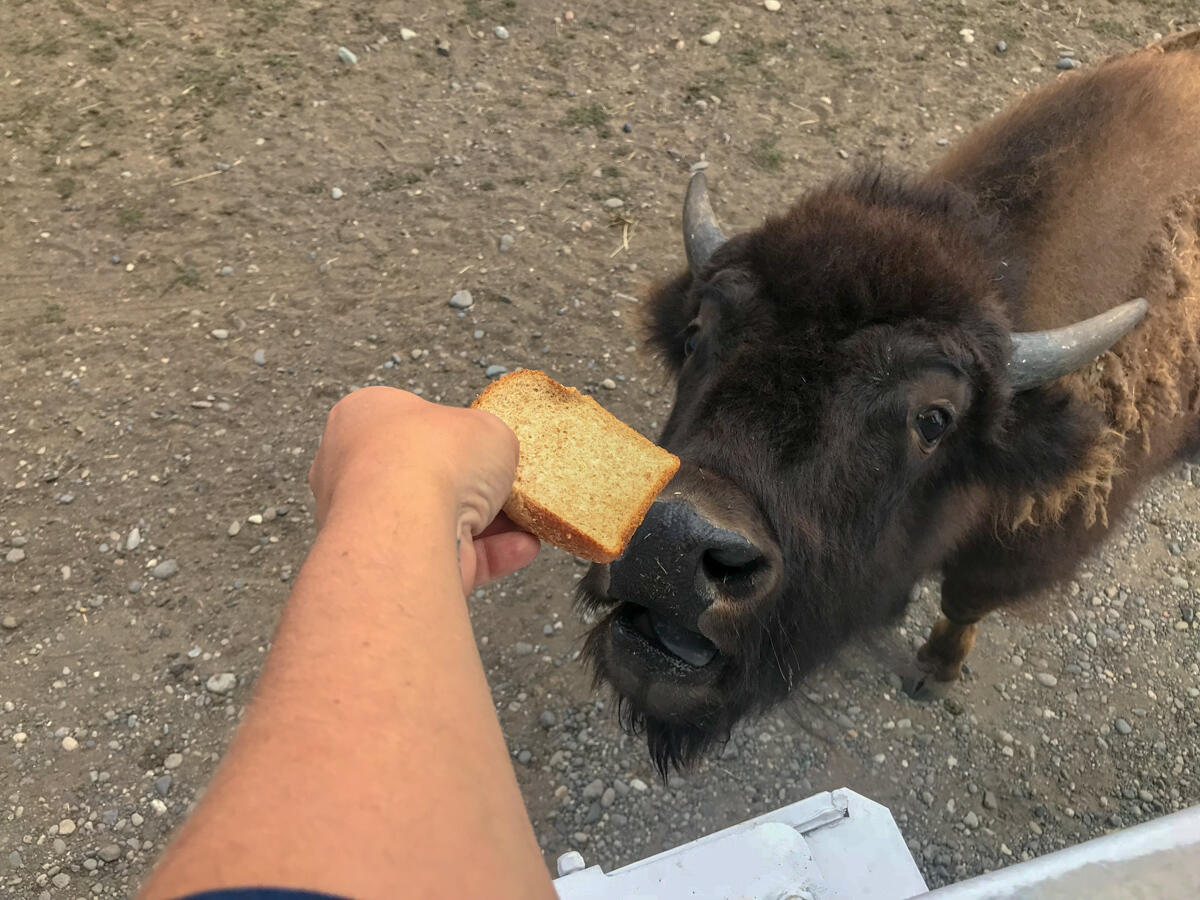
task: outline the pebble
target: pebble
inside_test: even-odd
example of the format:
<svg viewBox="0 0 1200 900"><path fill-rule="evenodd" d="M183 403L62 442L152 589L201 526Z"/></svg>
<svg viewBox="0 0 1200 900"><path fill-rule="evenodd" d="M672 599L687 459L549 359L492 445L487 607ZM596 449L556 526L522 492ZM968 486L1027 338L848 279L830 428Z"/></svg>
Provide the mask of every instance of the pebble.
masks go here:
<svg viewBox="0 0 1200 900"><path fill-rule="evenodd" d="M208 691L217 694L228 694L233 690L237 683L237 678L235 674L228 672L212 675L206 682L206 687Z"/></svg>
<svg viewBox="0 0 1200 900"><path fill-rule="evenodd" d="M500 253L507 253L511 249L515 242L514 237L510 234L501 234L498 244Z"/></svg>
<svg viewBox="0 0 1200 900"><path fill-rule="evenodd" d="M713 46L717 44L721 37L721 32L718 30L714 30L703 35L699 38L699 42L707 46Z"/></svg>
<svg viewBox="0 0 1200 900"><path fill-rule="evenodd" d="M167 805L160 799L155 798L151 802L151 807L158 816L164 815L167 811Z"/></svg>
<svg viewBox="0 0 1200 900"><path fill-rule="evenodd" d="M417 33L409 28L401 28L399 34L402 41L407 42L417 37Z"/></svg>
<svg viewBox="0 0 1200 900"><path fill-rule="evenodd" d="M503 41L509 39L510 35L509 31L503 25L498 25L493 29L493 33L496 38Z"/></svg>
<svg viewBox="0 0 1200 900"><path fill-rule="evenodd" d="M495 364L488 366L485 370L485 375L490 378L494 378L507 373L507 368L501 365Z"/></svg>
<svg viewBox="0 0 1200 900"><path fill-rule="evenodd" d="M605 783L599 779L595 779L585 786L582 796L585 801L593 801L601 798L605 790Z"/></svg>
<svg viewBox="0 0 1200 900"><path fill-rule="evenodd" d="M973 44L975 40L975 36L974 29L965 27L959 30L959 34L962 40L966 44Z"/></svg>
<svg viewBox="0 0 1200 900"><path fill-rule="evenodd" d="M347 65L355 65L358 61L356 55L346 47L342 46L337 49L337 56L340 61Z"/></svg>
<svg viewBox="0 0 1200 900"><path fill-rule="evenodd" d="M61 745L63 750L69 752L77 750L79 745L76 739L68 735L62 739Z"/></svg>
<svg viewBox="0 0 1200 900"><path fill-rule="evenodd" d="M265 366L266 362L266 354L264 349L258 349L254 351L252 358L254 364L258 366Z"/></svg>
<svg viewBox="0 0 1200 900"><path fill-rule="evenodd" d="M1189 588L1189 583L1187 579L1181 576L1177 575L1171 577L1171 584L1174 586L1185 590Z"/></svg>
<svg viewBox="0 0 1200 900"><path fill-rule="evenodd" d="M615 381L610 378L604 378L600 383L601 387L607 390L615 390L617 386Z"/></svg>
<svg viewBox="0 0 1200 900"><path fill-rule="evenodd" d="M766 10L770 12L776 12L780 10L782 5L780 0L763 0L763 5Z"/></svg>
<svg viewBox="0 0 1200 900"><path fill-rule="evenodd" d="M179 572L179 565L177 561L173 559L169 559L160 563L153 568L151 573L154 578L160 580L168 580Z"/></svg>
<svg viewBox="0 0 1200 900"><path fill-rule="evenodd" d="M983 800L983 804L985 808L993 810L998 809L998 799L995 793L990 790L985 790Z"/></svg>
<svg viewBox="0 0 1200 900"><path fill-rule="evenodd" d="M534 651L534 646L527 642L519 642L514 643L514 651L519 656L531 655Z"/></svg>
<svg viewBox="0 0 1200 900"><path fill-rule="evenodd" d="M141 542L140 529L136 526L131 529L126 540L125 547L127 551L132 551L137 549Z"/></svg>
<svg viewBox="0 0 1200 900"><path fill-rule="evenodd" d="M223 277L229 277L233 275L233 268L229 265L225 265L220 269L218 274Z"/></svg>
<svg viewBox="0 0 1200 900"><path fill-rule="evenodd" d="M52 885L61 889L65 888L69 885L71 880L70 875L64 872L60 872L51 878Z"/></svg>
<svg viewBox="0 0 1200 900"><path fill-rule="evenodd" d="M144 585L142 581L138 580L132 580L127 587L128 592L132 595L138 594Z"/></svg>
<svg viewBox="0 0 1200 900"><path fill-rule="evenodd" d="M517 755L518 762L524 765L528 765L532 759L532 753L528 750L521 750Z"/></svg>
<svg viewBox="0 0 1200 900"><path fill-rule="evenodd" d="M182 754L178 753L172 753L167 755L164 761L164 768L168 770L172 770L180 767L184 760Z"/></svg>
<svg viewBox="0 0 1200 900"><path fill-rule="evenodd" d="M979 827L980 821L977 815L974 811L969 811L964 817L963 821L966 826L971 829L975 829Z"/></svg>
<svg viewBox="0 0 1200 900"><path fill-rule="evenodd" d="M1001 54L1006 52L1008 48L1007 42L1003 41L999 41L995 46L996 51Z"/></svg>
<svg viewBox="0 0 1200 900"><path fill-rule="evenodd" d="M1085 636L1085 641L1090 649L1096 649L1098 645L1098 639L1094 632L1088 632Z"/></svg>
<svg viewBox="0 0 1200 900"><path fill-rule="evenodd" d="M631 123L625 122L622 126L622 131L627 134L632 133L633 127Z"/></svg>
<svg viewBox="0 0 1200 900"><path fill-rule="evenodd" d="M132 825L136 827L140 827L144 822L144 817L139 813L134 812L130 817L130 821Z"/></svg>
<svg viewBox="0 0 1200 900"><path fill-rule="evenodd" d="M231 537L237 536L240 532L241 528L241 522L235 521L230 524L227 530L227 534Z"/></svg>
<svg viewBox="0 0 1200 900"><path fill-rule="evenodd" d="M634 791L641 792L645 792L649 789L647 784L639 778L630 778L629 785Z"/></svg>
<svg viewBox="0 0 1200 900"><path fill-rule="evenodd" d="M8 863L11 868L21 868L23 865L23 861L18 851L12 851L8 857Z"/></svg>
<svg viewBox="0 0 1200 900"><path fill-rule="evenodd" d="M443 39L436 42L435 46L437 54L446 57L450 56L451 51L451 47L449 42Z"/></svg>
<svg viewBox="0 0 1200 900"><path fill-rule="evenodd" d="M14 616L6 614L0 622L0 626L7 630L14 630L19 627L19 620Z"/></svg>
<svg viewBox="0 0 1200 900"><path fill-rule="evenodd" d="M603 201L603 206L608 209L617 209L624 206L624 201L618 197L609 197Z"/></svg>
<svg viewBox="0 0 1200 900"><path fill-rule="evenodd" d="M461 290L454 293L449 301L449 305L453 308L463 310L470 308L474 302L471 292L467 290Z"/></svg>
<svg viewBox="0 0 1200 900"><path fill-rule="evenodd" d="M331 190L331 196L333 200L337 200L341 199L344 195L344 191L339 187L334 186Z"/></svg>
<svg viewBox="0 0 1200 900"><path fill-rule="evenodd" d="M112 862L120 858L121 854L121 848L116 843L106 845L99 850L97 855L106 862Z"/></svg>
<svg viewBox="0 0 1200 900"><path fill-rule="evenodd" d="M1114 723L1116 731L1123 735L1127 735L1131 733L1133 729L1129 722L1123 718L1117 718Z"/></svg>
<svg viewBox="0 0 1200 900"><path fill-rule="evenodd" d="M1057 677L1049 673L1041 672L1035 676L1037 681L1044 686L1049 687L1054 687L1057 685L1058 681Z"/></svg>
<svg viewBox="0 0 1200 900"><path fill-rule="evenodd" d="M164 797L168 795L172 786L173 779L171 775L167 774L156 779L154 784L155 790L159 795Z"/></svg>
<svg viewBox="0 0 1200 900"><path fill-rule="evenodd" d="M24 560L26 557L25 551L20 548L12 548L6 554L5 558L7 563L18 563Z"/></svg>
<svg viewBox="0 0 1200 900"><path fill-rule="evenodd" d="M554 713L549 710L542 712L539 718L539 724L545 728L550 728L556 724L556 717Z"/></svg>
<svg viewBox="0 0 1200 900"><path fill-rule="evenodd" d="M1060 70L1069 70L1078 68L1082 65L1076 60L1069 57L1063 57L1058 60L1057 67Z"/></svg>
<svg viewBox="0 0 1200 900"><path fill-rule="evenodd" d="M215 339L221 341L225 340L229 337L229 333L228 329L219 328L211 330L210 335Z"/></svg>
<svg viewBox="0 0 1200 900"><path fill-rule="evenodd" d="M62 836L68 836L76 831L76 823L71 819L62 819L58 826L58 834Z"/></svg>

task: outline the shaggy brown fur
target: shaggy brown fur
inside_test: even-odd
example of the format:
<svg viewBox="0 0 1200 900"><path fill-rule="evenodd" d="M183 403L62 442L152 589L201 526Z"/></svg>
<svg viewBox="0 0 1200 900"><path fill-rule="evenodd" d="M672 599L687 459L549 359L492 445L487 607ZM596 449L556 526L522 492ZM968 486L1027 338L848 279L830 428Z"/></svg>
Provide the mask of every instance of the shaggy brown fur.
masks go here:
<svg viewBox="0 0 1200 900"><path fill-rule="evenodd" d="M651 342L676 375L676 402L660 440L691 471L727 483L726 495L762 522L748 541L772 551L740 568L721 565L742 593L735 597L696 589L702 571L662 563L691 558L661 529L614 564L617 597L607 568L595 568L580 586L584 603L607 615L587 641L600 678L619 684L629 724L644 726L658 764L684 763L723 736L741 715L770 705L853 635L896 619L920 576L941 569L944 614L920 657L938 679L956 678L982 616L1071 574L1144 482L1200 438L1200 31L1058 79L979 128L918 182L870 172L814 190L757 230L731 238L698 270L659 286L649 300ZM1007 370L1011 331L1051 328L1088 318L1140 295L1150 302L1145 322L1090 365L1051 384L1014 394ZM720 654L693 671L654 647L610 638L641 615L704 635ZM681 489L672 501L690 504L712 528L748 534L742 526ZM914 424L932 408L949 414L951 427L930 446ZM710 605L713 615L680 612Z"/></svg>

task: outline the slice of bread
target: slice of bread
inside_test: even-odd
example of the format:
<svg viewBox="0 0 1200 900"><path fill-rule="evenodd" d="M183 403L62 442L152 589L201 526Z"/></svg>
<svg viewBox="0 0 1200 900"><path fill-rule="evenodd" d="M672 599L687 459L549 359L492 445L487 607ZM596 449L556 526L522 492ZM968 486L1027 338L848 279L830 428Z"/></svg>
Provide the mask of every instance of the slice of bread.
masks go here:
<svg viewBox="0 0 1200 900"><path fill-rule="evenodd" d="M593 399L561 385L537 370L520 370L494 381L471 405L496 415L514 431L520 441L520 455L513 490L503 510L517 525L569 553L594 562L608 562L618 558L655 499L680 467L678 458L660 448L610 414Z"/></svg>

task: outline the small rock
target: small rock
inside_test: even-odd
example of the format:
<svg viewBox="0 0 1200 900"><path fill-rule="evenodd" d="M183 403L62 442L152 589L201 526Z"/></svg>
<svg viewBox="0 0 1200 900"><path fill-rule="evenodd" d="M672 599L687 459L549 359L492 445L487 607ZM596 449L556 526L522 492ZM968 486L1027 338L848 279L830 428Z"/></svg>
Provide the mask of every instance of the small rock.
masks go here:
<svg viewBox="0 0 1200 900"><path fill-rule="evenodd" d="M153 568L151 573L154 578L160 580L168 580L179 572L179 565L177 561L173 559L169 559L160 563Z"/></svg>
<svg viewBox="0 0 1200 900"><path fill-rule="evenodd" d="M1127 735L1131 733L1133 729L1129 722L1123 718L1117 718L1114 722L1114 726L1117 732L1123 735Z"/></svg>
<svg viewBox="0 0 1200 900"><path fill-rule="evenodd" d="M1056 65L1059 70L1069 70L1078 68L1082 65L1076 60L1069 57L1064 57L1059 59Z"/></svg>
<svg viewBox="0 0 1200 900"><path fill-rule="evenodd" d="M51 881L54 886L61 889L65 888L69 885L71 880L70 875L64 872L59 872L51 878Z"/></svg>
<svg viewBox="0 0 1200 900"><path fill-rule="evenodd" d="M461 290L454 293L449 301L449 305L453 308L463 310L470 308L474 302L471 292L466 290Z"/></svg>
<svg viewBox="0 0 1200 900"><path fill-rule="evenodd" d="M253 363L258 366L265 366L266 362L266 354L264 349L258 349L254 351L252 358Z"/></svg>
<svg viewBox="0 0 1200 900"><path fill-rule="evenodd" d="M211 330L210 335L216 340L222 341L228 339L229 335L228 329L218 328Z"/></svg>
<svg viewBox="0 0 1200 900"><path fill-rule="evenodd" d="M132 825L136 827L140 827L145 821L143 816L139 813L134 812L130 817L130 821Z"/></svg>
<svg viewBox="0 0 1200 900"><path fill-rule="evenodd" d="M333 200L337 200L341 199L344 195L344 191L339 187L334 186L331 190L331 197Z"/></svg>
<svg viewBox="0 0 1200 900"><path fill-rule="evenodd" d="M715 30L700 36L699 42L707 46L713 46L717 44L721 37L721 33L719 30Z"/></svg>
<svg viewBox="0 0 1200 900"><path fill-rule="evenodd" d="M493 29L493 33L496 38L503 41L509 39L510 35L507 29L503 25L498 25Z"/></svg>
<svg viewBox="0 0 1200 900"><path fill-rule="evenodd" d="M965 28L960 29L959 34L962 40L966 44L973 44L975 40L975 36L974 29L963 27Z"/></svg>
<svg viewBox="0 0 1200 900"><path fill-rule="evenodd" d="M618 197L609 197L603 201L603 206L608 209L617 209L624 206L624 201Z"/></svg>
<svg viewBox="0 0 1200 900"><path fill-rule="evenodd" d="M68 836L76 831L76 825L74 821L70 819L62 819L58 826L58 834L62 836Z"/></svg>
<svg viewBox="0 0 1200 900"><path fill-rule="evenodd" d="M1096 649L1098 645L1098 639L1094 632L1088 632L1085 636L1085 641L1088 647L1092 649Z"/></svg>
<svg viewBox="0 0 1200 900"><path fill-rule="evenodd" d="M179 768L182 764L184 760L182 754L178 753L172 753L167 755L164 761L164 769L171 770Z"/></svg>
<svg viewBox="0 0 1200 900"><path fill-rule="evenodd" d="M151 807L157 815L162 816L167 812L167 805L160 799L156 798L151 801Z"/></svg>
<svg viewBox="0 0 1200 900"><path fill-rule="evenodd" d="M592 801L600 799L605 790L605 784L600 779L596 779L585 786L582 796L585 801Z"/></svg>
<svg viewBox="0 0 1200 900"><path fill-rule="evenodd" d="M984 807L991 810L994 810L998 808L998 799L995 793L990 790L985 790L984 794L983 803Z"/></svg>
<svg viewBox="0 0 1200 900"><path fill-rule="evenodd" d="M247 522L251 524L262 524L264 520L263 514L259 513L254 513L247 516Z"/></svg>
<svg viewBox="0 0 1200 900"><path fill-rule="evenodd" d="M164 797L169 794L173 780L171 775L167 774L155 779L155 790L159 795Z"/></svg>
<svg viewBox="0 0 1200 900"><path fill-rule="evenodd" d="M240 533L241 527L241 522L235 521L230 524L227 530L227 534L231 537L235 537Z"/></svg>
<svg viewBox="0 0 1200 900"><path fill-rule="evenodd" d="M237 683L237 678L235 674L228 672L212 675L206 682L206 688L211 692L217 694L228 694L233 690Z"/></svg>
<svg viewBox="0 0 1200 900"><path fill-rule="evenodd" d="M71 752L77 750L79 745L77 740L69 735L62 738L61 746L64 751Z"/></svg>
<svg viewBox="0 0 1200 900"><path fill-rule="evenodd" d="M144 585L140 580L132 580L127 587L128 592L132 595L137 595Z"/></svg>
<svg viewBox="0 0 1200 900"><path fill-rule="evenodd" d="M15 869L23 867L23 860L18 851L12 851L8 857L8 863L10 867Z"/></svg>
<svg viewBox="0 0 1200 900"><path fill-rule="evenodd" d="M631 123L625 122L622 126L622 131L627 134L632 133L633 127Z"/></svg>
<svg viewBox="0 0 1200 900"><path fill-rule="evenodd" d="M449 41L443 40L438 40L435 45L437 54L446 57L450 56L451 49Z"/></svg>
<svg viewBox="0 0 1200 900"><path fill-rule="evenodd" d="M113 862L120 858L121 854L121 848L116 843L106 845L99 850L97 855L106 862Z"/></svg>
<svg viewBox="0 0 1200 900"><path fill-rule="evenodd" d="M1054 687L1057 685L1058 681L1057 677L1049 673L1041 672L1035 676L1037 681L1044 686L1049 687Z"/></svg>
<svg viewBox="0 0 1200 900"><path fill-rule="evenodd" d="M19 547L15 547L8 551L5 557L6 562L11 563L18 563L24 560L26 557L25 551Z"/></svg>
<svg viewBox="0 0 1200 900"><path fill-rule="evenodd" d="M125 547L127 551L132 551L137 549L141 542L140 529L135 526L131 530L128 535L126 540Z"/></svg>
<svg viewBox="0 0 1200 900"><path fill-rule="evenodd" d="M233 268L229 265L225 265L220 269L218 274L223 277L229 277L233 275Z"/></svg>
<svg viewBox="0 0 1200 900"><path fill-rule="evenodd" d="M499 239L499 252L506 253L511 249L515 242L514 237L510 234L502 234Z"/></svg>
<svg viewBox="0 0 1200 900"><path fill-rule="evenodd" d="M649 789L647 784L639 778L634 777L629 781L629 785L634 791L641 792L645 792Z"/></svg>
<svg viewBox="0 0 1200 900"><path fill-rule="evenodd" d="M764 0L763 5L766 10L770 12L776 12L780 10L782 5L780 0Z"/></svg>
<svg viewBox="0 0 1200 900"><path fill-rule="evenodd" d="M1002 54L1006 52L1008 48L1008 44L1003 40L998 42L995 46L996 51Z"/></svg>
<svg viewBox="0 0 1200 900"><path fill-rule="evenodd" d="M19 627L19 620L14 616L6 614L0 622L0 626L7 630L14 630Z"/></svg>
<svg viewBox="0 0 1200 900"><path fill-rule="evenodd" d="M971 829L975 829L979 827L980 821L977 815L974 811L969 811L964 817L963 822Z"/></svg>
<svg viewBox="0 0 1200 900"><path fill-rule="evenodd" d="M417 33L408 28L401 28L399 34L402 41L407 42L417 37Z"/></svg>
<svg viewBox="0 0 1200 900"><path fill-rule="evenodd" d="M617 386L615 381L610 378L604 378L600 383L601 387L607 390L615 390Z"/></svg>
<svg viewBox="0 0 1200 900"><path fill-rule="evenodd" d="M337 56L340 61L347 65L355 65L358 61L356 55L346 47L342 46L337 49Z"/></svg>
<svg viewBox="0 0 1200 900"><path fill-rule="evenodd" d="M531 655L534 651L534 646L530 643L518 641L514 645L514 651L519 656L524 656Z"/></svg>
<svg viewBox="0 0 1200 900"><path fill-rule="evenodd" d="M494 378L507 373L507 368L501 365L495 364L488 366L485 370L485 375L490 378Z"/></svg>
<svg viewBox="0 0 1200 900"><path fill-rule="evenodd" d="M60 504L67 505L73 503L75 496L71 493L64 493L58 496L57 500Z"/></svg>
<svg viewBox="0 0 1200 900"><path fill-rule="evenodd" d="M550 711L545 711L540 714L539 723L543 728L550 728L556 724L556 717L554 713Z"/></svg>

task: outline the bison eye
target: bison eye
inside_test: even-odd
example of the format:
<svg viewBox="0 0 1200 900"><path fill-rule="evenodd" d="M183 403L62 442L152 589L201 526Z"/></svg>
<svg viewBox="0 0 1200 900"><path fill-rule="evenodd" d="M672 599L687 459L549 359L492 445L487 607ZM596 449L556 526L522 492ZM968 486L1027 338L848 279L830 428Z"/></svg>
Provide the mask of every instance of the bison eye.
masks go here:
<svg viewBox="0 0 1200 900"><path fill-rule="evenodd" d="M952 418L950 411L943 407L937 406L931 406L920 412L916 418L916 428L925 447L930 450L940 439L951 424Z"/></svg>
<svg viewBox="0 0 1200 900"><path fill-rule="evenodd" d="M685 334L683 349L685 358L690 357L694 352L698 344L699 340L700 331L698 323L694 322L688 326Z"/></svg>

